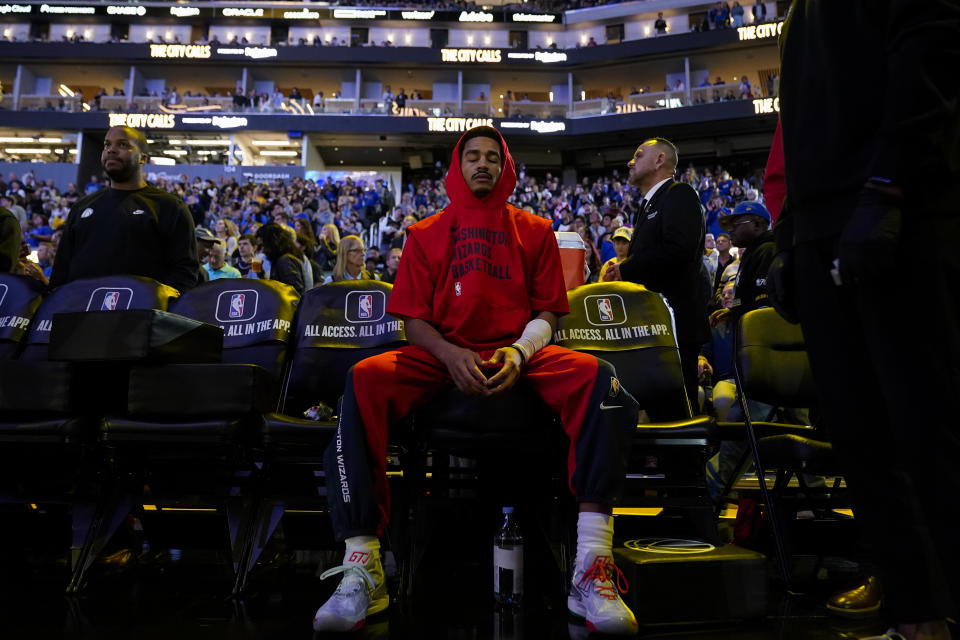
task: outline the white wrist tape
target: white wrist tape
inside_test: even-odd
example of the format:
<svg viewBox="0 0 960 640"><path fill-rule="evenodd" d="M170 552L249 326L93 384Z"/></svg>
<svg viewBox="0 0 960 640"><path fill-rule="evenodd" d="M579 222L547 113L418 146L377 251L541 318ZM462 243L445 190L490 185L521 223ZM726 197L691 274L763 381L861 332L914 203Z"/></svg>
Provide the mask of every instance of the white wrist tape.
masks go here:
<svg viewBox="0 0 960 640"><path fill-rule="evenodd" d="M525 362L529 361L535 353L549 343L552 336L552 330L550 325L547 321L540 318L537 318L530 321L526 326L520 338L512 345L521 351L523 354Z"/></svg>

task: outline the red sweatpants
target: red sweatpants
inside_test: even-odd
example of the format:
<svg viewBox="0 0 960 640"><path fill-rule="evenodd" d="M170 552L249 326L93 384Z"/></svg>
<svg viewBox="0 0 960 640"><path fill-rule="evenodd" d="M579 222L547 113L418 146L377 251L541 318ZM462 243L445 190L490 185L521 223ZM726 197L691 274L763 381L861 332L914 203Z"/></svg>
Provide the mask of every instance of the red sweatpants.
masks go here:
<svg viewBox="0 0 960 640"><path fill-rule="evenodd" d="M389 426L400 420L440 390L453 384L446 367L426 350L417 346L406 346L361 361L353 367L353 384L370 454L376 498L381 514L381 530L387 521L390 510L390 497L386 474L386 451ZM524 366L520 376L551 409L558 414L571 443L568 455L568 473L572 480L576 465L575 450L593 388L597 382L598 362L595 357L554 345L549 345L538 351ZM481 358L488 359L493 352L480 352Z"/></svg>

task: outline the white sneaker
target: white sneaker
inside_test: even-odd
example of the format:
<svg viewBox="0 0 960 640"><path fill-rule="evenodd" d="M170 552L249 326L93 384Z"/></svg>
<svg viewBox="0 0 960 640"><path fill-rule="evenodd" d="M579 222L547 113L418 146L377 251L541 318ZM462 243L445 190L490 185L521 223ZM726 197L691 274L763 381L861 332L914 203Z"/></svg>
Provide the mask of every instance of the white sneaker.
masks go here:
<svg viewBox="0 0 960 640"><path fill-rule="evenodd" d="M340 584L332 596L318 609L313 620L314 631L345 632L357 630L363 627L367 617L386 609L389 603L389 596L386 589L384 572L379 557L373 557L367 550L347 550L345 564L329 569L320 576L322 580L334 575L343 574Z"/></svg>
<svg viewBox="0 0 960 640"><path fill-rule="evenodd" d="M637 633L638 626L634 615L621 598L619 594L628 592L628 586L625 577L612 561L612 554L602 551L588 554L585 560L586 568L579 566L575 568L568 600L568 610L574 615L585 619L587 629L597 633L621 635L632 635ZM616 576L616 582L612 579Z"/></svg>

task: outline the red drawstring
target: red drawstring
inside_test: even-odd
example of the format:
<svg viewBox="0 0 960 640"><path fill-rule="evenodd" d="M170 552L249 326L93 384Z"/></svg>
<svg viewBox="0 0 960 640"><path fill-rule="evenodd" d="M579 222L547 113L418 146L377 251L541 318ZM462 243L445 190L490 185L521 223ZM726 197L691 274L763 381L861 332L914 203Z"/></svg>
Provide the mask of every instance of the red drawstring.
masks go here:
<svg viewBox="0 0 960 640"><path fill-rule="evenodd" d="M629 589L627 581L625 576L619 568L612 562L608 562L604 556L596 556L590 568L586 570L578 583L578 587L582 587L587 582L592 579L594 581L598 594L610 600L617 598L617 593L612 584L606 584L614 571L617 578L617 588L621 594L627 594Z"/></svg>

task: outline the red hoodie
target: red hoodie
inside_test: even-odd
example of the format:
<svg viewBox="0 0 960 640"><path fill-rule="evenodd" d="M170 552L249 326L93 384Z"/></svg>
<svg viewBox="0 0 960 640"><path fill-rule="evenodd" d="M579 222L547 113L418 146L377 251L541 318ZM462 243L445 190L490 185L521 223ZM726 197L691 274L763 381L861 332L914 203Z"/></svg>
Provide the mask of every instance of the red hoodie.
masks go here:
<svg viewBox="0 0 960 640"><path fill-rule="evenodd" d="M514 162L501 135L504 159L502 173L493 190L481 199L470 191L461 173L459 149L463 139L454 148L445 186L452 203L439 213L410 226L387 311L394 315L421 319L431 324L451 343L480 352L491 350L516 342L528 322L541 310L562 314L569 312L558 247L550 222L506 203L517 183Z"/></svg>

